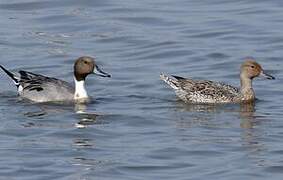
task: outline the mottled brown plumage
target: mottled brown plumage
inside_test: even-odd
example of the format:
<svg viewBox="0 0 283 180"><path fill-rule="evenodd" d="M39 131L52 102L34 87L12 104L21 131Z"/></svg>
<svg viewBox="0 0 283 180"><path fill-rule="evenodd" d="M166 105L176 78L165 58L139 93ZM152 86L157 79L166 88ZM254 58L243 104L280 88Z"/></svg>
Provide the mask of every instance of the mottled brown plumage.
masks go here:
<svg viewBox="0 0 283 180"><path fill-rule="evenodd" d="M175 76L172 78L167 76L163 74L160 75L161 79L171 86L175 91L177 96L182 100L188 103L234 103L254 101L255 99L255 95L254 91L252 87L252 82L253 78L261 75L269 79L275 79L272 76L265 73L260 65L256 62L255 62L253 58L249 58L242 64L241 69L240 77L241 81L241 86L239 89L235 87L219 82L215 82L207 80L196 80Z"/></svg>

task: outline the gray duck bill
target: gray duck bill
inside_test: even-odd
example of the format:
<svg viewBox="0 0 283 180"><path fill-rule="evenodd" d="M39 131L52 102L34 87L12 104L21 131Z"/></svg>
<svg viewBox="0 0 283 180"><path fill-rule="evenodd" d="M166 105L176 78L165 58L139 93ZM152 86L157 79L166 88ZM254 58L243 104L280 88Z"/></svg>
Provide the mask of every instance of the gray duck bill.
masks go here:
<svg viewBox="0 0 283 180"><path fill-rule="evenodd" d="M262 70L261 76L271 80L275 79L275 77L273 77L273 76L268 74L263 71Z"/></svg>
<svg viewBox="0 0 283 180"><path fill-rule="evenodd" d="M103 71L96 65L93 72L95 74L102 77L111 77L111 75Z"/></svg>

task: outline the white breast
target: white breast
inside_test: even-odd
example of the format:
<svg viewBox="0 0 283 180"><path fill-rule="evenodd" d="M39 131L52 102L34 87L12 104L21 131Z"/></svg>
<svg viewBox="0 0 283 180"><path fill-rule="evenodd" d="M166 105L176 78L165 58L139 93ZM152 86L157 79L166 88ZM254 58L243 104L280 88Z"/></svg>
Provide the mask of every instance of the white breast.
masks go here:
<svg viewBox="0 0 283 180"><path fill-rule="evenodd" d="M80 99L84 99L88 98L88 96L87 92L85 88L85 81L77 81L75 78L75 90L74 99L76 100Z"/></svg>

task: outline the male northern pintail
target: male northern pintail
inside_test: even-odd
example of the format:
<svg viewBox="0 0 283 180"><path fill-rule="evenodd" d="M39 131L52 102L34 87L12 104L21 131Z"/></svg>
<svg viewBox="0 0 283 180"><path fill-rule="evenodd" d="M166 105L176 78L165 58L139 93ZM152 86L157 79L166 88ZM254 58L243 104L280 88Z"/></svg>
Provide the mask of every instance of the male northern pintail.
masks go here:
<svg viewBox="0 0 283 180"><path fill-rule="evenodd" d="M86 56L84 56L77 59L74 64L74 75L75 87L65 81L54 78L41 75L26 71L21 70L16 73L12 73L0 65L1 68L6 72L8 76L12 78L13 81L17 87L18 93L22 98L28 99L35 102L62 101L69 101L84 102L88 101L88 95L85 88L85 81L86 77L90 74L96 74L103 77L110 77L110 75L102 71L96 64L94 58Z"/></svg>
<svg viewBox="0 0 283 180"><path fill-rule="evenodd" d="M260 76L264 76L268 79L275 79L273 76L266 74L260 65L252 58L247 58L245 62L241 66L240 77L241 85L240 89L223 83L210 81L206 80L198 80L188 79L181 77L177 76L173 76L174 78L169 77L163 74L160 75L161 79L171 86L175 90L176 94L179 98L187 103L231 103L250 102L255 100L255 93L252 87L252 82L253 78Z"/></svg>

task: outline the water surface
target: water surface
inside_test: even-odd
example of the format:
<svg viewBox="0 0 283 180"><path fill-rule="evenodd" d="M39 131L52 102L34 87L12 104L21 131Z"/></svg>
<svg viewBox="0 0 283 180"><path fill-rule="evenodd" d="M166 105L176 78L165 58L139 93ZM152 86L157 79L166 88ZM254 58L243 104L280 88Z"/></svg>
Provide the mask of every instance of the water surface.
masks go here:
<svg viewBox="0 0 283 180"><path fill-rule="evenodd" d="M109 0L105 1L93 0L44 0L1 0L0 5L0 63L12 70L22 69L57 77L72 82L72 66L75 58L84 55L96 56L99 65L112 75L111 79L87 77L87 90L96 100L84 106L52 104L35 104L19 100L16 96L16 91L9 79L1 72L0 110L1 114L0 139L0 179L124 179L154 179L224 179L282 179L283 165L282 78L283 18L283 3L277 0L265 1L252 0L240 1L216 0L202 0L177 1L161 0L151 1ZM237 86L239 85L239 67L245 56L253 56L278 79L271 81L258 79L253 83L259 100L254 104L242 105L223 105L217 106L187 105L177 100L173 92L159 78L160 72L182 76L222 81ZM76 114L77 109L86 111L86 114Z"/></svg>

